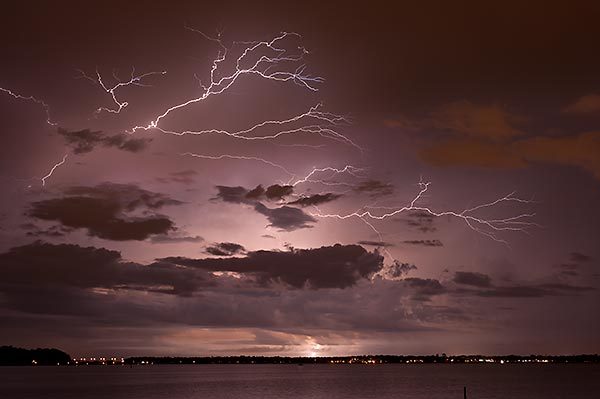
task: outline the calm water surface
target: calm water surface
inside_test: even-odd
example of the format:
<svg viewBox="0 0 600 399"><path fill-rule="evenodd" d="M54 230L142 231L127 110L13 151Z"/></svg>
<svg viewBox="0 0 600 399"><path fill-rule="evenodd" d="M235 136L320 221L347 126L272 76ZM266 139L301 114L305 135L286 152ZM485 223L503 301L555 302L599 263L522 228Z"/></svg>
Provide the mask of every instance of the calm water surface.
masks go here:
<svg viewBox="0 0 600 399"><path fill-rule="evenodd" d="M167 398L172 399L195 398L225 399L242 398L309 398L346 399L371 398L462 399L463 386L468 386L468 398L536 399L581 398L600 398L600 365L575 364L570 365L391 365L163 365L126 367L118 366L39 367L0 367L0 399L44 398L49 399L88 398L136 399Z"/></svg>

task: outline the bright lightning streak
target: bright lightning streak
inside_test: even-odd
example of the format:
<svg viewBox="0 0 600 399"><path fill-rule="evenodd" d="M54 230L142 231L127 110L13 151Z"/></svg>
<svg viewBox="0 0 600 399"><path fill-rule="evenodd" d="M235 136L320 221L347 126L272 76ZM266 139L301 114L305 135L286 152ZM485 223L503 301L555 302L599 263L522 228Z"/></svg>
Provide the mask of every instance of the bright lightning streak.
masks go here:
<svg viewBox="0 0 600 399"><path fill-rule="evenodd" d="M48 174L43 177L40 179L42 183L42 187L44 187L46 183L46 180L51 177L55 170L59 167L63 165L66 161L68 155L66 154L65 154L60 162L56 163L51 169L48 173Z"/></svg>
<svg viewBox="0 0 600 399"><path fill-rule="evenodd" d="M46 123L52 126L57 126L57 124L51 120L50 113L50 108L48 104L44 101L33 96L26 96L16 93L12 90L0 87L0 91L6 93L16 99L33 102L39 105L44 109L46 116Z"/></svg>
<svg viewBox="0 0 600 399"><path fill-rule="evenodd" d="M319 180L311 179L311 177L320 172L332 172L330 176L326 179L330 179L336 175L345 173L357 178L363 177L357 173L365 171L365 169L347 165L341 169L333 167L314 168L306 175L298 180L294 181L295 177L300 176L296 173L292 172L284 166L261 157L227 154L223 154L214 156L210 155L187 152L180 155L184 156L188 156L196 158L211 160L220 160L227 159L253 161L259 162L279 169L283 171L291 177L289 181L284 184L294 186L304 183L309 183L322 184L326 186L341 186L354 187L351 184L342 182L333 182L326 180Z"/></svg>
<svg viewBox="0 0 600 399"><path fill-rule="evenodd" d="M261 140L272 140L287 135L303 133L314 134L355 147L362 152L364 149L348 137L335 130L334 127L343 122L349 123L345 117L331 113L318 111L322 104L317 104L305 112L287 119L279 120L267 120L256 124L246 129L235 131L230 131L222 129L208 129L196 131L192 130L178 131L167 130L159 127L154 128L162 133L180 136L189 135L222 134L236 139L252 141ZM300 121L307 118L311 118L323 122L322 124L310 124L290 129L277 131L276 133L257 136L248 136L247 134L268 126L280 126Z"/></svg>
<svg viewBox="0 0 600 399"><path fill-rule="evenodd" d="M306 50L301 47L302 55L287 55L287 50L279 46L289 36L300 36L294 33L283 33L269 41L245 42L235 43L246 46L234 61L235 69L230 73L218 78L217 75L231 52L218 37L211 37L200 31L186 27L218 45L220 49L210 68L210 83L206 86L196 77L204 91L200 96L172 106L157 116L146 126L136 126L130 132L155 129L166 134L179 135L201 135L209 133L223 134L237 139L248 140L271 140L284 135L300 133L312 133L361 148L349 138L337 132L334 128L341 122L348 122L344 117L320 111L318 105L311 108L306 112L287 119L263 121L243 130L233 131L218 129L174 131L165 129L160 126L161 121L173 112L203 101L212 96L224 93L243 75L256 75L267 80L286 82L291 81L312 91L318 91L315 85L325 80L304 74L305 66L301 65L293 71L277 69L286 62L300 62ZM510 194L491 202L458 212L452 211L435 212L428 207L416 205L429 188L430 183L421 183L419 192L407 206L395 208L384 214L377 214L365 209L348 214L324 214L318 210L313 216L323 218L335 218L343 220L357 216L381 237L380 233L370 221L390 218L400 213L410 211L421 211L436 217L451 216L463 220L468 227L497 241L504 242L494 234L500 231L523 231L527 228L536 225L526 220L534 214L523 214L503 219L487 219L474 216L472 212L507 202L529 203ZM291 172L284 166L260 157L225 154L214 156L188 152L183 155L212 160L230 159L256 161L280 169L291 177L289 184L295 187L304 183L318 183L326 185L347 185L349 184L327 181L337 174L346 173L359 179L363 169L348 165L341 169L332 167L314 168L305 176L294 181L297 174ZM249 135L259 129L271 126L285 126L311 117L319 123L283 130L267 135ZM318 180L313 178L317 173L332 172L328 179ZM272 55L261 53L262 49L271 51ZM248 61L254 54L255 62Z"/></svg>
<svg viewBox="0 0 600 399"><path fill-rule="evenodd" d="M293 72L282 70L269 71L282 63L288 61L301 61L301 56L285 56L286 49L276 47L277 43L291 36L300 36L296 34L284 32L270 41L260 41L244 49L236 61L235 70L230 74L217 79L216 75L220 64L225 61L229 50L223 44L219 38L213 38L199 31L189 28L187 29L199 33L209 40L218 43L221 49L213 61L210 73L210 82L208 86L201 84L204 91L200 96L170 107L160 114L146 126L135 126L132 131L158 128L160 121L173 112L193 104L204 101L211 96L221 94L230 88L242 75L256 75L268 80L287 82L291 81L307 88L312 91L319 90L313 84L323 82L323 78L303 75L304 66L300 66ZM272 50L276 54L270 57L263 54L254 63L247 67L241 67L245 60L257 50L262 47Z"/></svg>
<svg viewBox="0 0 600 399"><path fill-rule="evenodd" d="M310 182L313 183L317 182L326 185L349 185L345 183L328 182L323 180L311 180L310 178L317 173L326 172L332 172L329 178L332 178L334 175L346 173L352 176L358 178L363 177L357 174L366 170L365 169L352 166L353 165L346 165L344 168L340 169L332 167L315 168L304 177L290 184L294 187L302 183Z"/></svg>
<svg viewBox="0 0 600 399"><path fill-rule="evenodd" d="M387 248L385 244L382 242L384 242L383 235L376 228L373 224L363 217L360 217L360 220L364 223L375 232L378 238L380 243L382 243L383 252L393 261L395 260L395 259Z"/></svg>
<svg viewBox="0 0 600 399"><path fill-rule="evenodd" d="M376 214L368 210L361 210L346 214L324 214L315 205L316 213L310 213L311 216L321 218L332 218L343 220L357 217L376 233L382 242L383 236L370 220L384 220L409 211L421 211L433 217L451 216L460 219L472 230L496 241L508 245L505 240L498 238L497 233L504 231L514 231L527 232L527 227L540 227L537 223L528 220L536 215L532 213L525 213L501 219L488 219L474 216L472 212L509 202L525 204L529 204L533 202L516 197L514 192L490 202L460 211L435 211L428 207L417 205L429 189L430 182L419 182L420 191L413 198L408 205L400 207L366 206L360 209L385 209L391 211L383 214ZM294 187L304 183L315 183L334 186L342 185L353 186L350 184L311 179L316 174L324 172L332 172L328 179L338 174L346 173L356 178L363 178L359 173L366 170L348 164L343 168L328 167L314 168L305 176L294 181L296 174L290 171L282 165L259 157L225 154L217 156L206 155L191 153L184 153L184 155L211 160L233 159L240 160L257 161L279 169L293 177L286 183ZM394 259L385 247L384 252L392 259Z"/></svg>
<svg viewBox="0 0 600 399"><path fill-rule="evenodd" d="M110 113L118 114L130 104L127 101L119 100L116 91L124 87L131 86L148 87L151 86L142 82L145 78L156 75L165 75L167 71L145 73L140 75L135 75L135 68L132 67L129 80L125 81L122 80L117 76L116 71L113 71L113 78L117 83L110 87L106 85L98 69L96 69L96 78L89 76L83 70L78 70L83 78L101 87L105 92L109 94L116 107L116 108L99 107L95 112L95 114L99 114L104 111Z"/></svg>
<svg viewBox="0 0 600 399"><path fill-rule="evenodd" d="M288 55L288 50L279 46L281 42L290 37L301 37L297 34L284 32L269 41L247 42L236 42L237 45L245 44L238 57L234 60L235 66L233 71L220 77L216 77L221 71L220 66L227 60L231 50L225 46L219 37L211 37L200 31L187 27L188 30L198 33L208 40L217 43L220 49L212 64L210 71L210 83L206 85L196 76L203 90L200 96L169 107L144 126L135 126L127 133L133 133L139 130L156 130L162 133L181 136L186 135L201 135L211 133L222 134L234 138L244 140L273 140L285 135L305 133L318 135L322 137L344 143L363 151L361 147L348 137L337 131L335 127L341 123L349 123L345 117L320 110L321 104L312 107L307 111L289 118L280 120L266 120L245 129L234 131L219 129L173 131L160 126L161 121L173 112L204 101L210 97L224 93L241 77L247 75L255 75L267 80L283 82L292 82L312 91L317 91L316 84L324 82L324 78L311 76L304 73L305 65L300 65L294 70L283 68L288 64L301 62L304 53L308 53L301 47L302 55ZM300 122L305 119L312 119L318 122L283 130L267 135L247 135L261 128L273 126L282 126Z"/></svg>
<svg viewBox="0 0 600 399"><path fill-rule="evenodd" d="M361 219L382 220L390 218L404 212L415 211L420 211L425 213L434 217L451 216L462 220L466 225L474 231L484 235L495 241L507 244L505 240L498 238L497 233L504 231L517 231L526 232L527 227L540 226L528 220L536 215L532 213L525 213L502 219L489 219L473 216L472 212L484 208L492 207L501 203L514 202L525 204L531 203L531 201L514 197L514 192L488 203L485 203L459 212L455 211L443 211L437 212L426 206L418 206L417 203L429 189L430 182L425 183L419 182L420 190L408 205L392 209L391 212L380 214L375 214L368 210L361 210L346 214L324 214L319 211L315 213L311 213L311 216L321 218L332 218L343 220L356 217Z"/></svg>
<svg viewBox="0 0 600 399"><path fill-rule="evenodd" d="M221 134L238 140L255 141L274 140L284 136L302 134L312 134L363 150L357 143L337 130L340 125L350 123L345 117L320 110L322 105L318 104L299 114L282 119L271 119L262 121L244 129L234 131L216 129L174 131L161 126L165 119L170 115L228 91L243 76L253 76L270 81L293 83L312 92L318 91L318 85L325 80L320 77L306 74L303 58L308 52L302 47L297 47L297 51L291 51L285 48L285 43L291 38L300 38L299 34L284 32L267 41L234 42L231 48L226 47L219 36L211 37L200 31L185 27L218 45L219 50L210 67L210 81L206 85L196 76L202 90L200 95L183 102L169 106L143 126L135 126L127 132L132 134L139 130L155 130L161 133L179 136L190 135ZM419 211L435 217L448 216L462 220L469 228L498 242L507 243L496 235L505 231L519 231L526 232L527 228L538 225L530 221L534 214L524 213L501 219L494 219L476 216L475 212L506 203L528 204L532 202L518 198L512 193L490 202L459 211L435 211L418 203L428 191L430 183L419 182L420 189L408 205L396 207L383 207L365 206L354 212L345 214L323 213L315 206L316 212L310 215L314 217L344 220L357 217L377 234L381 242L382 236L373 222L391 218L404 212ZM321 184L325 186L338 186L355 187L351 183L331 181L337 175L348 175L353 178L362 179L365 169L350 165L340 168L330 166L314 168L305 176L292 172L284 166L261 157L230 154L208 155L186 152L181 155L208 160L239 160L259 162L281 170L290 177L287 184L296 187L302 184ZM80 70L81 76L99 86L112 99L113 107L99 107L94 114L105 112L119 115L129 104L117 94L122 89L129 86L149 86L143 82L152 76L166 74L166 72L153 72L137 75L132 67L129 80L121 80L113 71L114 85L107 85L97 68L95 78ZM0 88L4 92L17 99L33 102L42 106L46 112L48 125L57 125L51 121L49 107L44 101L32 96L24 96L7 89ZM56 169L66 162L67 154L41 180L43 187ZM268 129L274 133L256 134L262 129ZM229 71L223 71L226 65L232 65ZM305 144L288 144L292 146L309 146ZM393 259L385 246L383 251ZM375 209L387 210L376 214ZM234 49L240 51L233 56Z"/></svg>
<svg viewBox="0 0 600 399"><path fill-rule="evenodd" d="M16 99L21 100L27 101L35 103L39 105L44 109L46 116L46 124L53 126L58 126L58 123L52 121L50 115L50 108L48 104L44 101L33 96L25 96L8 89L0 87L0 91L6 93ZM65 154L60 162L56 163L47 174L40 179L43 188L46 184L46 180L50 178L56 169L61 166L65 163L67 158L67 154Z"/></svg>

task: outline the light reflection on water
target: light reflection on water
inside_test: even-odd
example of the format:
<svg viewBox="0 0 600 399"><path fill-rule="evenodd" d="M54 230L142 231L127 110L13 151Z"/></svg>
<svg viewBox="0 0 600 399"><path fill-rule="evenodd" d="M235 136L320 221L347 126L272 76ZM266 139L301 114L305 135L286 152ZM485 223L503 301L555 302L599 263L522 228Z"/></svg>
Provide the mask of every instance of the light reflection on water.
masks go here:
<svg viewBox="0 0 600 399"><path fill-rule="evenodd" d="M390 365L188 365L112 366L44 367L0 367L0 398L7 399L43 398L48 399L89 398L136 399L168 398L172 399L195 398L225 399L242 398L324 398L328 399L389 398L442 399L463 398L463 386L468 386L468 398L528 399L595 398L600 390L600 365L585 364L555 365Z"/></svg>

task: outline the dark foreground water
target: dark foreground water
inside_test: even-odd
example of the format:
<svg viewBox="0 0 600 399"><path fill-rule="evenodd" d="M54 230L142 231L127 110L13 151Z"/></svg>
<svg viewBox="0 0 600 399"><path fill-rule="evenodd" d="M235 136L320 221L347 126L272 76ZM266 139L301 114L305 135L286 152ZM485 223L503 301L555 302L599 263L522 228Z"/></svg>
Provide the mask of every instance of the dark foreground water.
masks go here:
<svg viewBox="0 0 600 399"><path fill-rule="evenodd" d="M561 365L411 365L391 364L387 365L172 365L137 366L132 368L125 366L35 367L0 367L0 399L48 398L88 398L137 399L166 398L171 399L194 398L220 399L239 398L319 398L336 399L373 398L462 399L463 386L467 386L469 398L533 399L576 398L600 398L600 365L583 364Z"/></svg>

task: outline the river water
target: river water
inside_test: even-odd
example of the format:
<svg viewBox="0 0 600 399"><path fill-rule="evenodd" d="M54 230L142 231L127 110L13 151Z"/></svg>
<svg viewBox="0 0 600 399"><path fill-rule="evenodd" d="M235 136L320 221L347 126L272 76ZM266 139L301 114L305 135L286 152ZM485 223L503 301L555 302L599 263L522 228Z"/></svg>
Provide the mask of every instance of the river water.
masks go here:
<svg viewBox="0 0 600 399"><path fill-rule="evenodd" d="M78 398L145 399L158 398L181 399L188 398L211 399L258 398L362 399L369 398L462 399L463 387L467 387L468 398L528 399L589 398L600 398L600 365L588 364L570 364L446 365L442 364L408 365L401 364L367 365L182 365L112 366L44 367L0 367L0 399L26 399L30 398L59 399Z"/></svg>

